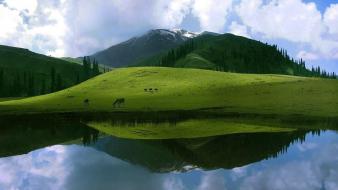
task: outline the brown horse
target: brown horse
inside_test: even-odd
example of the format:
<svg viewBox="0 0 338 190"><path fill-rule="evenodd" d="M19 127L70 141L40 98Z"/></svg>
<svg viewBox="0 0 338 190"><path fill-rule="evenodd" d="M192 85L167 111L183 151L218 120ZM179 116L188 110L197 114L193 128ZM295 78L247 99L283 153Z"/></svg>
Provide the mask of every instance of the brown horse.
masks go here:
<svg viewBox="0 0 338 190"><path fill-rule="evenodd" d="M89 101L90 103L89 99L85 99L83 102L85 106L89 106Z"/></svg>

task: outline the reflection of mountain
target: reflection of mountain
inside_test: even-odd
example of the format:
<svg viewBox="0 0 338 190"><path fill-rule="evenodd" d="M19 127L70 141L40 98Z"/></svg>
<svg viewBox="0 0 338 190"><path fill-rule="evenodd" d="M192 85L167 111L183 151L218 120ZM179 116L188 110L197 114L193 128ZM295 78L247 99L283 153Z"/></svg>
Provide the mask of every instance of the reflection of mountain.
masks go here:
<svg viewBox="0 0 338 190"><path fill-rule="evenodd" d="M46 121L42 118L23 122L21 121L13 121L13 120L4 122L4 120L1 121L0 132L0 157L11 156L15 155L24 154L36 149L44 147L62 143L83 137L83 139L88 141L88 130L93 130L80 124L73 122L63 122L58 120L50 121L51 120Z"/></svg>
<svg viewBox="0 0 338 190"><path fill-rule="evenodd" d="M294 131L296 132L273 133L239 134L202 138L195 139L149 140L135 140L121 139L113 137L109 137L101 139L93 146L98 149L123 160L146 167L153 171L160 172L166 172L175 170L184 171L192 166L195 166L206 169L229 168L239 167L268 158L274 157L285 152L290 144L298 140L304 140L306 131Z"/></svg>

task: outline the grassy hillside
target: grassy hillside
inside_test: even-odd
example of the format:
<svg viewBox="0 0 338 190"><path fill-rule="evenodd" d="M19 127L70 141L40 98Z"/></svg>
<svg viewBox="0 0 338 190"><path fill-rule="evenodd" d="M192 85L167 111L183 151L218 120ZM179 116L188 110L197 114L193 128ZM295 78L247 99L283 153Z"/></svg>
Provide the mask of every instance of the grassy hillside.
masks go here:
<svg viewBox="0 0 338 190"><path fill-rule="evenodd" d="M122 111L153 111L210 109L222 113L236 112L241 113L267 114L290 115L296 114L308 116L338 117L338 80L275 75L240 74L194 69L184 69L153 67L134 67L117 69L94 78L68 89L51 94L11 101L0 102L0 113L24 113L33 112L37 113L60 112L92 112L105 111L109 112ZM118 98L124 98L126 103L115 109L111 104ZM89 99L89 104L84 103L84 99Z"/></svg>
<svg viewBox="0 0 338 190"><path fill-rule="evenodd" d="M55 74L60 76L63 88L71 86L75 84L77 80L77 75L82 75L82 66L80 65L71 63L67 61L35 53L25 49L13 47L5 46L0 46L0 69L3 74L0 78L0 96L27 96L29 86L34 87L32 95L41 93L42 88L46 88L44 93L47 93L50 88L51 80L51 69L54 68L55 70ZM32 79L32 84L28 84L30 79Z"/></svg>

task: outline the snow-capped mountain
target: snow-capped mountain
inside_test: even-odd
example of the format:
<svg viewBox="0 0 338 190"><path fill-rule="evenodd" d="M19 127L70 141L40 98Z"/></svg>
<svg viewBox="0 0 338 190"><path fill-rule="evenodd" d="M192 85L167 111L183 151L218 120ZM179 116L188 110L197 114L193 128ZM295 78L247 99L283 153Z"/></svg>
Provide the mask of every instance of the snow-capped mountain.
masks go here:
<svg viewBox="0 0 338 190"><path fill-rule="evenodd" d="M138 60L145 58L170 49L176 47L181 44L187 40L195 37L199 35L198 33L191 32L181 29L174 29L170 30L166 29L155 29L149 31L143 35L132 38L126 41L110 47L109 48L91 55L91 57L97 59L101 65L102 64L108 65L114 67L123 67L131 65Z"/></svg>
<svg viewBox="0 0 338 190"><path fill-rule="evenodd" d="M198 33L191 32L183 29L174 29L170 30L164 29L157 29L159 30L154 30L152 31L159 32L163 35L166 35L180 38L184 40L196 37L200 34Z"/></svg>

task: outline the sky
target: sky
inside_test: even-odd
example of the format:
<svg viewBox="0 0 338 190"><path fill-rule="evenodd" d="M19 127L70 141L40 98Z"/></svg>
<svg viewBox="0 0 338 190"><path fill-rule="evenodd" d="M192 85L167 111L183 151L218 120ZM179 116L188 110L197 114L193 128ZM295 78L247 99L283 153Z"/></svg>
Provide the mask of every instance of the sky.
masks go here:
<svg viewBox="0 0 338 190"><path fill-rule="evenodd" d="M58 57L75 57L89 55L135 36L141 35L152 29L163 28L169 29L180 28L195 32L208 31L222 33L232 33L272 44L276 44L280 47L287 49L290 55L297 59L304 58L308 66L319 66L329 71L338 72L338 0L208 0L93 0L4 0L0 0L0 44L27 48L35 52Z"/></svg>

